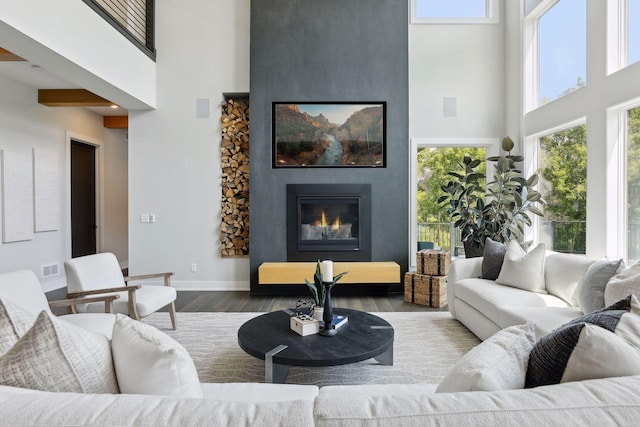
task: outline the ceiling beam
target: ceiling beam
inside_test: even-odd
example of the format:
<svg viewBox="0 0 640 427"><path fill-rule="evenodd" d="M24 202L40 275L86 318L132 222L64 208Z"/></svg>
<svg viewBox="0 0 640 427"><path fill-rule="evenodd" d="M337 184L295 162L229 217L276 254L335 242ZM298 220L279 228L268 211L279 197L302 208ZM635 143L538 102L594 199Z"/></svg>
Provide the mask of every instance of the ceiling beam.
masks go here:
<svg viewBox="0 0 640 427"><path fill-rule="evenodd" d="M38 103L52 107L108 107L114 105L114 103L95 94L85 89L38 89Z"/></svg>
<svg viewBox="0 0 640 427"><path fill-rule="evenodd" d="M128 116L103 116L103 125L105 128L116 129L128 129Z"/></svg>
<svg viewBox="0 0 640 427"><path fill-rule="evenodd" d="M0 48L0 61L25 61L25 59L3 48Z"/></svg>

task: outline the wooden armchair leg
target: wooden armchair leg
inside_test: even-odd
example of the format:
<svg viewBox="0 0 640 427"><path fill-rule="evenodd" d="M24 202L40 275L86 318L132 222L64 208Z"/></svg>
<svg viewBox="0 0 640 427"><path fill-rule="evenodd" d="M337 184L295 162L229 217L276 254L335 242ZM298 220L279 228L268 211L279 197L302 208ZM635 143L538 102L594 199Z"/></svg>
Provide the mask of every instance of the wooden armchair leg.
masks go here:
<svg viewBox="0 0 640 427"><path fill-rule="evenodd" d="M176 330L176 317L175 306L174 302L171 302L169 305L169 312L173 329Z"/></svg>

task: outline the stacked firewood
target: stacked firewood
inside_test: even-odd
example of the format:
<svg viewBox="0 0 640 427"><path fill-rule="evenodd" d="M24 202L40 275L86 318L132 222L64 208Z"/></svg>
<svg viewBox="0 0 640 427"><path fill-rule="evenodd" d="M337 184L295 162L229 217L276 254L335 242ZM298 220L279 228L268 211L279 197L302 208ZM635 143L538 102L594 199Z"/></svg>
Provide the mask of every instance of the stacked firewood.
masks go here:
<svg viewBox="0 0 640 427"><path fill-rule="evenodd" d="M249 255L249 104L248 100L237 101L231 99L223 103L221 121L222 130L221 153L222 182L221 213L222 217L220 230L221 253L222 257Z"/></svg>

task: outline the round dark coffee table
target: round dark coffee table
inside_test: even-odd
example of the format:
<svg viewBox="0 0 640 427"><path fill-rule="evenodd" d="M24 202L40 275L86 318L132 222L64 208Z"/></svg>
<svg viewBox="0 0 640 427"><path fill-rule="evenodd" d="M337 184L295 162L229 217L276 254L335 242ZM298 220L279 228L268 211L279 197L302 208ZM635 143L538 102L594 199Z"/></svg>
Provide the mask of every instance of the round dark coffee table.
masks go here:
<svg viewBox="0 0 640 427"><path fill-rule="evenodd" d="M285 383L290 366L320 367L350 364L373 358L383 365L393 365L394 328L385 320L372 314L355 310L334 308L334 313L349 316L348 322L339 328L336 335L329 337L318 335L301 336L290 329L290 319L293 315L292 310L282 310L258 316L244 323L238 331L238 344L245 352L257 358L265 360L265 382Z"/></svg>

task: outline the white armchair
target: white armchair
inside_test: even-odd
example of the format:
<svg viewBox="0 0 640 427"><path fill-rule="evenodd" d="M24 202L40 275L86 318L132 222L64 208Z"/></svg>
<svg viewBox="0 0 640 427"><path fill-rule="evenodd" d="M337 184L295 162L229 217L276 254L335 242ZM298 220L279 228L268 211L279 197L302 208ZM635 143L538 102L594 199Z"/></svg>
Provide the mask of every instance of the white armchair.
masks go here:
<svg viewBox="0 0 640 427"><path fill-rule="evenodd" d="M0 297L4 298L36 316L42 311L50 311L50 307L72 307L79 303L94 303L102 309L103 313L87 313L63 315L59 317L78 326L101 333L111 339L112 331L115 320L115 314L109 314L113 301L118 299L119 295L113 295L98 297L93 297L84 299L62 300L48 302L37 277L31 270L19 270L0 274Z"/></svg>
<svg viewBox="0 0 640 427"><path fill-rule="evenodd" d="M65 262L68 291L67 297L71 299L82 298L93 295L113 294L119 295L119 299L115 300L112 307L112 312L125 314L138 320L166 306L168 307L173 329L176 329L175 302L177 294L175 288L170 286L170 278L174 273L163 273L124 277L116 257L111 253L101 253L71 259ZM165 286L145 285L129 285L128 282L134 280L142 280L151 278L163 278ZM74 306L79 312L97 312L102 308L95 303L89 302Z"/></svg>

